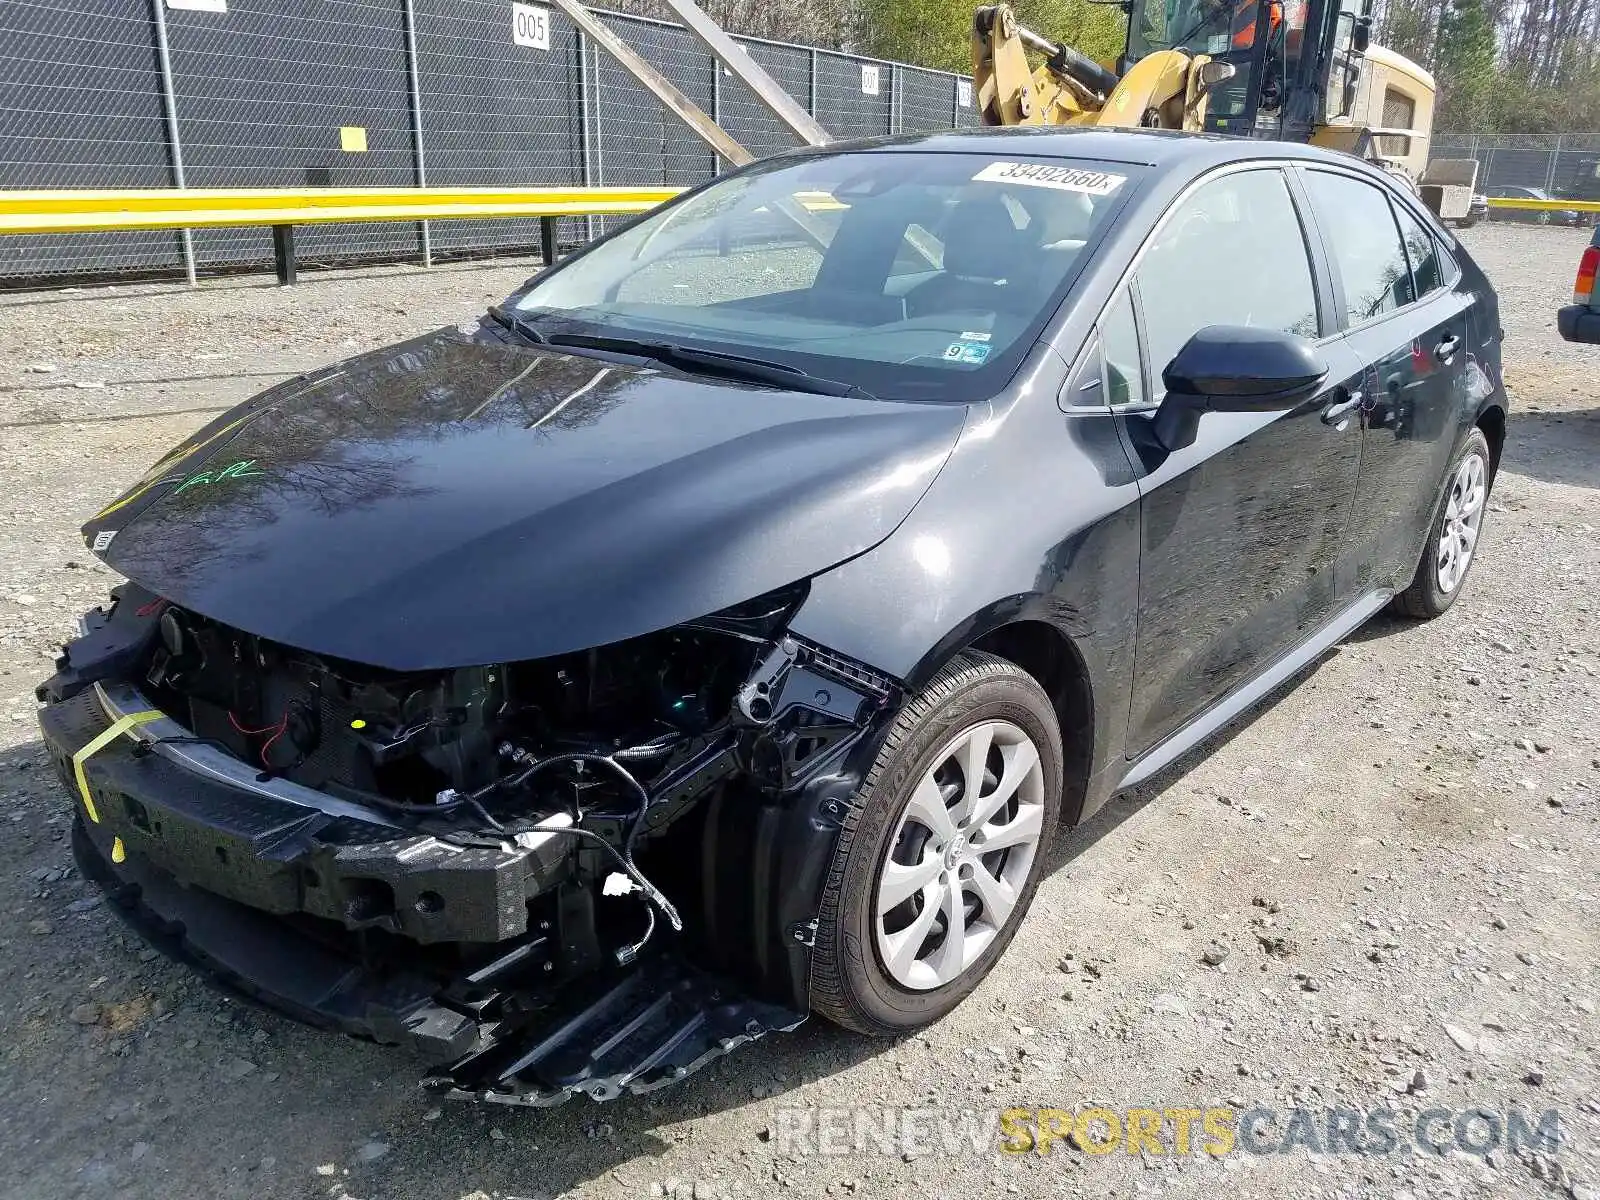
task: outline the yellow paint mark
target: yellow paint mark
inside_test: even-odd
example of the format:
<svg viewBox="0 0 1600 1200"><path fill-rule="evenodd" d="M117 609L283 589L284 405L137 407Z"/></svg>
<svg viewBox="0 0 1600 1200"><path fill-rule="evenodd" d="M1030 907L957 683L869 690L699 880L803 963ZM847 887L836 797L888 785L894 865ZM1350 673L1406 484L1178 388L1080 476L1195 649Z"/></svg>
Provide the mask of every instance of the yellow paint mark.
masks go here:
<svg viewBox="0 0 1600 1200"><path fill-rule="evenodd" d="M135 727L157 719L165 715L157 710L148 710L141 712L128 714L120 718L73 755L74 776L88 816L95 823L100 823L100 818L87 783L84 767L86 761L116 739Z"/></svg>
<svg viewBox="0 0 1600 1200"><path fill-rule="evenodd" d="M340 140L341 150L348 152L366 152L368 148L366 127L346 126L340 128Z"/></svg>
<svg viewBox="0 0 1600 1200"><path fill-rule="evenodd" d="M356 730L360 730L365 728L367 724L363 719L357 718L350 721L350 728Z"/></svg>
<svg viewBox="0 0 1600 1200"><path fill-rule="evenodd" d="M126 857L126 849L120 837L114 838L111 856L114 863L121 863L125 861Z"/></svg>

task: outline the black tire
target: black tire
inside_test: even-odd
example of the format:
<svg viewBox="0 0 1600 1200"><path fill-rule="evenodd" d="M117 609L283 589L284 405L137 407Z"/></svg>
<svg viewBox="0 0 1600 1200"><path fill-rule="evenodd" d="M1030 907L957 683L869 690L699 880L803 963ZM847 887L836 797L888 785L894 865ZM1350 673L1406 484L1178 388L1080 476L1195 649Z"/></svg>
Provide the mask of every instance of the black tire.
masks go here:
<svg viewBox="0 0 1600 1200"><path fill-rule="evenodd" d="M1468 456L1477 455L1482 459L1485 483L1484 505L1486 514L1488 495L1493 483L1493 461L1487 440L1481 429L1475 427L1471 430L1445 472L1436 501L1434 514L1415 574L1409 586L1395 597L1389 608L1396 614L1417 619L1432 619L1446 612L1461 594L1476 558L1476 545L1460 580L1451 590L1445 591L1439 583L1436 557L1446 521L1448 501L1459 471ZM1478 531L1481 537L1482 517Z"/></svg>
<svg viewBox="0 0 1600 1200"><path fill-rule="evenodd" d="M923 1027L948 1013L978 985L1001 955L1023 921L1036 889L1061 812L1063 758L1059 726L1052 703L1034 678L1013 663L985 653L966 651L957 656L899 712L846 818L824 889L813 955L810 1008L837 1025L871 1035L892 1035ZM952 738L985 720L1005 720L1017 725L1037 747L1043 780L1043 834L1009 920L980 955L948 984L927 990L911 990L892 980L879 957L873 912L879 874L913 790Z"/></svg>

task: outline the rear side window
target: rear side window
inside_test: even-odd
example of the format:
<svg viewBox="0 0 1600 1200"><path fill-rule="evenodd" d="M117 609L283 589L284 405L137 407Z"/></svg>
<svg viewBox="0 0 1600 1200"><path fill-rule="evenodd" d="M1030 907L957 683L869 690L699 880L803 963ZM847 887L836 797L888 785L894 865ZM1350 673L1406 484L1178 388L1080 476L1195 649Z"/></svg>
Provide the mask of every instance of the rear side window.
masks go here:
<svg viewBox="0 0 1600 1200"><path fill-rule="evenodd" d="M1306 172L1306 181L1327 237L1328 248L1338 266L1348 322L1353 325L1391 311L1413 300L1410 265L1387 195L1378 186L1343 175L1313 170Z"/></svg>
<svg viewBox="0 0 1600 1200"><path fill-rule="evenodd" d="M1413 279L1413 292L1420 299L1441 288L1448 275L1441 261L1439 247L1432 235L1417 218L1402 206L1397 205L1396 210L1399 217L1404 242Z"/></svg>
<svg viewBox="0 0 1600 1200"><path fill-rule="evenodd" d="M1234 172L1206 183L1178 204L1147 249L1137 272L1139 299L1145 320L1144 329L1152 377L1156 377L1197 330L1212 325L1254 326L1315 338L1319 332L1314 284L1303 231L1284 179L1277 169Z"/></svg>

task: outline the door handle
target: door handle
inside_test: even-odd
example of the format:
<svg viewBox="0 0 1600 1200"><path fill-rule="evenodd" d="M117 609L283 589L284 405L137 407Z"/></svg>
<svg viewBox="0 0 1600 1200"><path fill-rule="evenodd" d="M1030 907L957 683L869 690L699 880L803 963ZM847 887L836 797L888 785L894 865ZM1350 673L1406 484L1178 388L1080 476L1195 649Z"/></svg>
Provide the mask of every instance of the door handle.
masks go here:
<svg viewBox="0 0 1600 1200"><path fill-rule="evenodd" d="M1364 396L1361 391L1341 389L1344 393L1345 399L1329 406L1322 414L1323 423L1332 426L1339 426L1353 412L1362 406Z"/></svg>
<svg viewBox="0 0 1600 1200"><path fill-rule="evenodd" d="M1434 355L1441 363L1449 363L1456 353L1460 345L1460 340L1455 334L1446 334L1435 346Z"/></svg>

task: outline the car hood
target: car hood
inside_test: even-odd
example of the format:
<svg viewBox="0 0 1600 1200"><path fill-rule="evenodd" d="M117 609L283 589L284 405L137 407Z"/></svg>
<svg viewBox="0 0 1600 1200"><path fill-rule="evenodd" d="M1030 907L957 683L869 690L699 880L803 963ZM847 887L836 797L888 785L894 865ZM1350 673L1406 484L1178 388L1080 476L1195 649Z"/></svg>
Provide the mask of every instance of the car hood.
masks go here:
<svg viewBox="0 0 1600 1200"><path fill-rule="evenodd" d="M905 518L940 469L961 430L965 408L804 394L698 378L500 342L448 328L277 386L213 421L84 527L85 541L118 572L179 605L242 630L310 651L401 671L541 657L612 642L697 618L817 573L877 545Z"/></svg>

